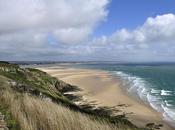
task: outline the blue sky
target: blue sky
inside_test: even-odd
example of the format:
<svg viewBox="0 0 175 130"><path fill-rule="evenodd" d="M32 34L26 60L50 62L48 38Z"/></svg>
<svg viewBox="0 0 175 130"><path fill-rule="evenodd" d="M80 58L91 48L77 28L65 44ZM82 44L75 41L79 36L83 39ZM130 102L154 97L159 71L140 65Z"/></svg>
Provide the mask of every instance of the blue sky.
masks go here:
<svg viewBox="0 0 175 130"><path fill-rule="evenodd" d="M108 35L112 34L115 30L123 28L133 29L140 25L142 25L148 17L155 17L156 15L160 15L170 13L174 13L175 15L175 1L173 0L112 0L108 7L109 9L109 14L107 17L107 21L102 23L101 26L98 27L95 33L96 36L103 35Z"/></svg>
<svg viewBox="0 0 175 130"><path fill-rule="evenodd" d="M88 61L92 60L99 61L129 61L134 62L167 61L171 61L175 62L175 0L71 0L67 1L63 0L17 0L13 0L9 1L5 0L0 0L0 60L53 60L64 61Z"/></svg>

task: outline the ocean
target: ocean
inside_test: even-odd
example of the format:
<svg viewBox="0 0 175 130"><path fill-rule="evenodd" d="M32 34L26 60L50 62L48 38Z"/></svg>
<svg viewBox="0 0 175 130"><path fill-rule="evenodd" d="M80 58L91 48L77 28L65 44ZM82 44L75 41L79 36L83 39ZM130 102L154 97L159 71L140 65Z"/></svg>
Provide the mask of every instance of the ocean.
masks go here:
<svg viewBox="0 0 175 130"><path fill-rule="evenodd" d="M163 114L164 120L168 121L169 122L173 125L175 124L175 64L151 64L153 63L147 64L126 64L106 63L79 63L74 66L83 67L81 68L99 69L108 71L113 75L120 79L123 85L121 86L125 87L128 92L134 95L138 95L136 96L141 100L145 102L145 104L149 104L152 108Z"/></svg>

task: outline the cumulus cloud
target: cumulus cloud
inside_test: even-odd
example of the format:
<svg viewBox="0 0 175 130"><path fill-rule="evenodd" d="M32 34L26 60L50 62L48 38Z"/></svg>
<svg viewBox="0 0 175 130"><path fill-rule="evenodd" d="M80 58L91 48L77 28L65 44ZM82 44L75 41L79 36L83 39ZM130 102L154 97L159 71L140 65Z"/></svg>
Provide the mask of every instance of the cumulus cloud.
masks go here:
<svg viewBox="0 0 175 130"><path fill-rule="evenodd" d="M107 6L110 0L37 0L11 0L10 2L6 0L0 0L0 59L3 60L51 60L136 60L140 61L147 60L175 60L175 14L165 14L147 18L143 25L139 26L132 30L125 28L116 31L109 36L104 35L99 37L93 37L93 33L97 25L101 22L106 20L108 13Z"/></svg>
<svg viewBox="0 0 175 130"><path fill-rule="evenodd" d="M53 33L56 38L57 39L64 43L76 43L80 42L85 39L90 35L97 24L105 19L108 13L106 7L109 1L107 0L51 0L14 0L8 1L4 0L0 0L0 34L23 31L26 30L45 30ZM66 39L71 38L70 42ZM70 36L75 34L75 37Z"/></svg>
<svg viewBox="0 0 175 130"><path fill-rule="evenodd" d="M134 45L142 44L146 44L163 43L168 44L174 42L175 38L175 15L171 14L167 14L163 15L159 15L154 18L150 17L149 17L143 25L133 30L128 30L124 28L125 29L118 30L112 34L112 35L107 38L109 40L105 40L105 43L127 44L136 44ZM104 43L104 36L95 40L97 40L99 42Z"/></svg>
<svg viewBox="0 0 175 130"><path fill-rule="evenodd" d="M171 56L172 56L172 52L175 51L173 47L174 45L175 47L175 15L173 14L165 14L163 15L159 15L155 17L151 17L147 18L147 19L142 26L138 26L138 27L132 30L129 30L124 28L120 30L118 30L111 35L109 36L104 36L96 38L94 38L92 42L94 46L102 46L107 48L111 48L109 53L111 53L121 55L121 54L126 56L124 57L131 57L131 60L134 55L135 55L135 59L139 58L139 56L142 57L142 60L150 60L154 58L158 60L165 60L170 58L168 58L162 57L171 53ZM117 57L116 59L121 59ZM171 57L170 57L171 58L175 59Z"/></svg>
<svg viewBox="0 0 175 130"><path fill-rule="evenodd" d="M75 52L69 48L75 49L70 45L65 44L76 44L81 43L88 39L93 32L97 25L101 22L105 20L108 13L107 6L110 0L13 0L9 1L5 0L0 0L0 45L1 43L0 52L0 58L3 59L15 59L13 58L20 59L25 56L28 58L36 54L36 56L41 57L45 55L49 55L57 57L64 54L67 55L67 53L75 54Z"/></svg>

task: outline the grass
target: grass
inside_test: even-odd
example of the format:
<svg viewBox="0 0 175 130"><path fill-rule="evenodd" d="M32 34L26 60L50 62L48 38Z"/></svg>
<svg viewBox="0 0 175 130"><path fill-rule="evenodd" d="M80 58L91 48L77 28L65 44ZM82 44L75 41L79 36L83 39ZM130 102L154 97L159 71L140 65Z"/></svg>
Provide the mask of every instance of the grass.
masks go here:
<svg viewBox="0 0 175 130"><path fill-rule="evenodd" d="M6 62L0 62L0 105L0 109L6 117L6 121L10 129L11 130L147 130L145 129L138 128L127 119L125 115L121 115L111 116L115 108L105 107L96 107L96 105L92 103L84 103L78 106L73 103L74 100L81 100L81 97L76 97L78 96L64 94L65 92L76 91L80 90L75 86L70 85L64 82L52 77L46 73L36 69L27 68L25 69L20 67L16 65L7 64ZM45 99L48 98L52 100L50 102ZM8 83L15 82L15 85L10 84Z"/></svg>
<svg viewBox="0 0 175 130"><path fill-rule="evenodd" d="M5 105L1 104L0 107L0 111L4 116L5 118L4 119L7 126L10 130L19 130L19 127L16 121L9 110L9 107Z"/></svg>
<svg viewBox="0 0 175 130"><path fill-rule="evenodd" d="M8 128L11 130L19 130L19 127L16 121L13 117L9 108L9 105L2 103L5 102L5 99L1 99L0 106L0 111L4 116L5 118L4 119ZM8 81L8 79L2 76L0 76L0 88L1 92L5 91L7 91L11 88L8 87L10 87L7 81ZM0 95L0 97L2 97L2 95ZM3 93L0 93L1 94Z"/></svg>
<svg viewBox="0 0 175 130"><path fill-rule="evenodd" d="M20 130L120 130L120 128L118 128L111 124L103 120L98 121L94 120L91 119L88 115L73 111L61 105L55 104L56 103L45 101L47 100L40 99L36 97L30 96L27 94L16 94L9 91L3 91L5 92L1 92L0 101L3 105L4 104L9 107L10 112L18 123L20 128Z"/></svg>

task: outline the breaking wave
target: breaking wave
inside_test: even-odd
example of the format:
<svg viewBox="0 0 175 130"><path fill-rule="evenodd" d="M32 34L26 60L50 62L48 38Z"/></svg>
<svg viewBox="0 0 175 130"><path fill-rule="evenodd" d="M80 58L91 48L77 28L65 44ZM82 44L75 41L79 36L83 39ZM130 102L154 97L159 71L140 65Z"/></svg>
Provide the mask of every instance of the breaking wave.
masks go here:
<svg viewBox="0 0 175 130"><path fill-rule="evenodd" d="M157 89L154 85L151 84L147 81L140 77L125 73L121 71L115 71L114 74L123 81L123 86L127 88L127 90L131 93L137 94L140 99L144 101L144 102L148 104L154 109L163 114L165 120L169 122L173 125L175 124L175 105L174 107L172 103L171 105L171 100L165 100L165 98L164 97L173 95L175 93L171 91L162 89L162 90Z"/></svg>

